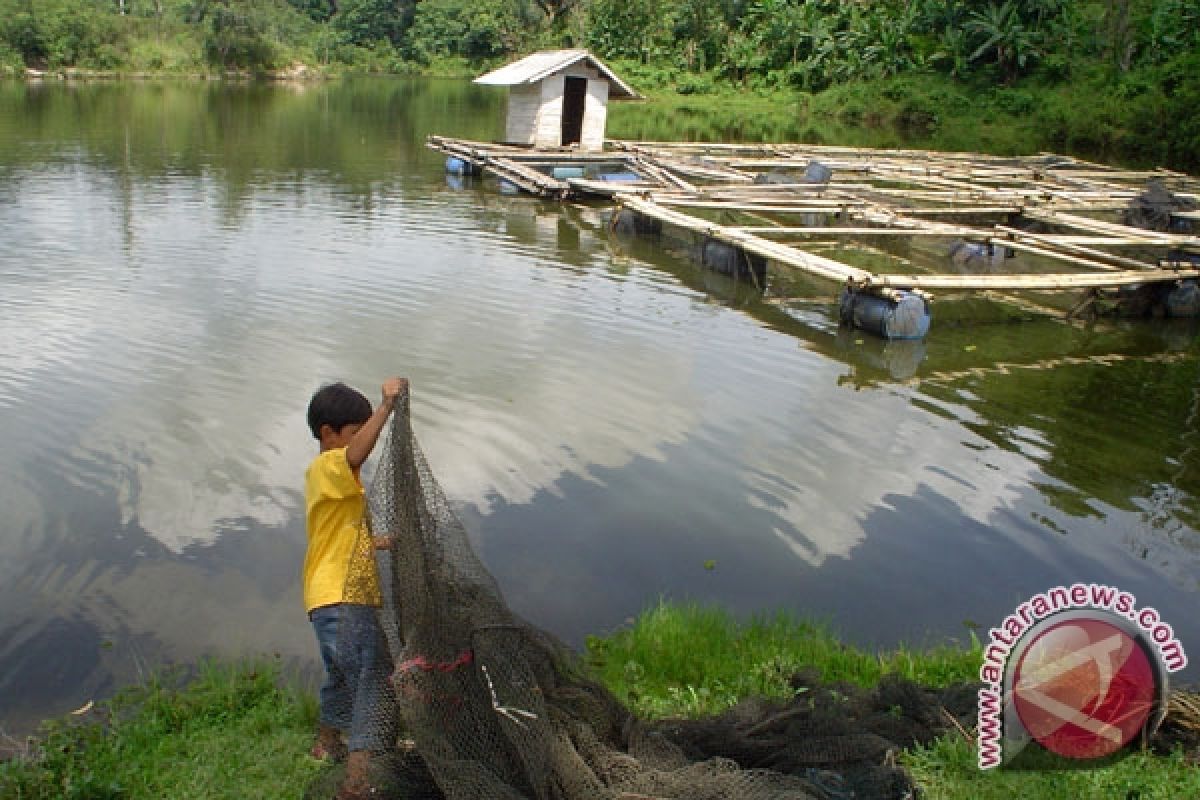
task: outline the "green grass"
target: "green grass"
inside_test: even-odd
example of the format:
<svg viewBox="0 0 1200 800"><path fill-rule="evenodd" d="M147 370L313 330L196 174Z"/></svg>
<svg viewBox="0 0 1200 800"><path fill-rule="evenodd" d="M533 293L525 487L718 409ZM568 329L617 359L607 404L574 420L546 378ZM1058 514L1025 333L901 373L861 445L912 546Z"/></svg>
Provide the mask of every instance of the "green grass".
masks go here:
<svg viewBox="0 0 1200 800"><path fill-rule="evenodd" d="M264 661L237 665L205 663L184 687L167 677L157 677L94 708L84 716L46 724L37 746L25 757L0 765L0 796L8 800L161 800L165 798L299 798L322 767L307 755L316 719L316 700L293 681L286 680L273 662Z"/></svg>
<svg viewBox="0 0 1200 800"><path fill-rule="evenodd" d="M643 613L633 626L605 638L588 639L588 659L599 678L633 710L647 717L675 715L696 716L721 712L746 696L791 697L789 678L800 669L815 668L822 679L871 687L884 673L895 672L924 685L943 686L976 679L980 658L978 641L967 648L942 647L922 652L902 648L876 655L842 644L827 626L783 613L756 617L742 623L721 608L661 603Z"/></svg>
<svg viewBox="0 0 1200 800"><path fill-rule="evenodd" d="M708 75L665 73L654 68L629 65L628 77L648 98L643 103L613 103L609 108L608 133L614 138L714 141L792 141L880 148L912 147L1018 156L1050 151L1111 163L1142 167L1167 166L1188 171L1200 163L1200 128L1189 111L1198 99L1189 82L1176 80L1180 87L1168 92L1173 73L1169 67L1145 68L1117 80L1103 71L1079 69L1075 81L1047 85L1032 80L1010 87L954 79L936 73L912 72L888 78L849 81L812 94L784 86L739 87ZM1193 74L1200 58L1180 56L1174 70Z"/></svg>
<svg viewBox="0 0 1200 800"><path fill-rule="evenodd" d="M158 800L162 798L258 798L274 800L299 799L324 767L307 756L316 715L315 699L272 661L235 665L204 663L188 683L158 676L83 715L49 723L25 757L0 765L0 798L7 800ZM792 692L787 680L797 669L815 669L823 680L870 686L887 672L898 672L928 686L943 686L974 678L980 659L978 642L918 651L903 648L876 654L842 644L828 627L781 613L740 622L724 609L660 604L647 610L629 628L588 642L587 660L599 678L642 716L695 716L717 712L752 694L786 699ZM1200 797L1200 771L1179 752L1163 757L1140 751L1113 763L1072 770L980 772L973 744L956 733L901 755L901 760L930 800L1037 798L1134 798L1148 800Z"/></svg>
<svg viewBox="0 0 1200 800"><path fill-rule="evenodd" d="M981 656L978 641L972 636L970 647L915 651L905 648L874 654L842 644L828 627L781 614L738 623L732 615L718 608L661 604L643 613L632 626L606 638L588 640L589 658L603 681L640 714L652 717L697 716L721 711L742 697L758 694L784 699L793 693L786 679L798 668L816 668L824 681L841 681L870 687L885 673L896 672L926 686L944 686L976 679ZM1098 799L1177 800L1200 797L1200 770L1179 752L1166 757L1140 752L1103 766L1066 770L1026 771L1005 770L984 772L978 769L974 744L956 732L902 755L900 760L930 800L1023 800Z"/></svg>
<svg viewBox="0 0 1200 800"><path fill-rule="evenodd" d="M1180 800L1200 797L1200 770L1179 752L1160 757L1149 752L1135 752L1109 765L1040 771L994 770L983 772L977 766L975 748L959 735L941 737L926 748L917 748L902 755L900 761L922 788L927 800L990 800L1079 798L1083 800Z"/></svg>

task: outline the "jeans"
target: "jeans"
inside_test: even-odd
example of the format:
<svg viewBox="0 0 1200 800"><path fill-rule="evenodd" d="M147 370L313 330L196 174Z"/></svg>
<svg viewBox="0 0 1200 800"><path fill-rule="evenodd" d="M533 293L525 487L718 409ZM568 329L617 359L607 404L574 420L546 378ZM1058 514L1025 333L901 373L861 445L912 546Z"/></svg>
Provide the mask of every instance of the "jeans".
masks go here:
<svg viewBox="0 0 1200 800"><path fill-rule="evenodd" d="M338 604L316 608L309 615L315 631L325 671L325 679L320 689L320 722L347 733L349 750L388 751L396 745L397 728L395 696L389 680L392 667L386 641L378 622L377 609L364 605Z"/></svg>

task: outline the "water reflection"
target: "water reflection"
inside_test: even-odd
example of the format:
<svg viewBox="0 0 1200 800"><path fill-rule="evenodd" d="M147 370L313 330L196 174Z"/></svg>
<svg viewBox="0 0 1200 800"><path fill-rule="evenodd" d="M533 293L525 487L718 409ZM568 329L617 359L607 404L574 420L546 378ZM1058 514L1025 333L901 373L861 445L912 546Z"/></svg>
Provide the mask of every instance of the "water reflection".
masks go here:
<svg viewBox="0 0 1200 800"><path fill-rule="evenodd" d="M413 378L415 426L436 472L512 602L527 617L572 639L610 628L660 595L718 600L742 612L783 606L825 615L863 644L958 636L965 617L990 625L1028 594L1077 577L1118 583L1155 604L1188 644L1200 631L1188 614L1197 594L1195 329L1142 323L1069 326L987 301L949 298L936 304L933 332L924 343L886 343L837 328L830 287L776 274L765 288L696 269L681 248L609 238L606 209L502 196L488 178L449 185L438 157L421 146L427 131L488 139L499 124L499 100L460 82L365 81L305 89L193 85L0 87L0 338L0 433L7 445L0 463L0 682L0 724L10 730L81 704L159 663L262 649L303 665L314 661L296 579L303 547L299 478L314 448L301 416L311 390L336 378L370 389L396 370Z"/></svg>
<svg viewBox="0 0 1200 800"><path fill-rule="evenodd" d="M977 298L952 298L935 303L938 331L922 342L887 342L828 324L836 315L830 303L813 300L820 290L804 284L762 288L701 274L682 264L674 269L682 280L792 336L849 368L836 380L841 386L895 392L900 384L912 390L911 405L955 421L979 436L979 442L957 444L983 451L995 448L1019 455L1021 460L996 471L1015 477L1014 486L1035 486L1049 505L1067 515L1067 522L1055 522L1056 515L1034 514L1039 523L1060 534L1079 529L1079 518L1116 519L1119 538L1135 558L1153 562L1155 570L1189 592L1196 590L1196 537L1197 481L1193 467L1200 400L1200 375L1196 363L1197 320L1115 321L1069 324ZM1002 486L970 487L988 502L1005 498ZM934 453L927 468L956 461L954 453ZM782 301L771 294L799 295Z"/></svg>

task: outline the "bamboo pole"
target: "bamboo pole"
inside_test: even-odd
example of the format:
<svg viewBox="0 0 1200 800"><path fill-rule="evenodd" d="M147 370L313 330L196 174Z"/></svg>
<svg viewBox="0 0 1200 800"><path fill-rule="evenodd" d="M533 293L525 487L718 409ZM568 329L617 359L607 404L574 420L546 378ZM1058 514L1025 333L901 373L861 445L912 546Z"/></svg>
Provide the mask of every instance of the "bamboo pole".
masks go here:
<svg viewBox="0 0 1200 800"><path fill-rule="evenodd" d="M815 234L838 235L944 237L958 236L962 238L983 241L993 238L998 242L1010 243L1009 239L998 238L984 229L960 227L952 231L925 229L896 229L881 227L860 227L763 225L765 226L733 226L740 230L756 234L801 235ZM1160 242L1140 239L1114 239L1098 236L1077 236L1064 235L1053 238L1056 244L1067 245L1140 246L1161 246ZM1140 265L1145 267L1149 263L1130 259L1127 266ZM1098 254L1103 252L1087 248L1088 253L1080 252L1081 255ZM1004 231L1011 230L1003 226L996 226L996 230ZM1026 232L1021 232L1021 236L1029 236ZM1120 257L1106 254L1115 259Z"/></svg>
<svg viewBox="0 0 1200 800"><path fill-rule="evenodd" d="M541 195L556 195L563 196L569 192L570 188L569 184L507 159L494 157L487 160L485 168L531 193Z"/></svg>
<svg viewBox="0 0 1200 800"><path fill-rule="evenodd" d="M820 256L808 253L748 234L726 230L723 226L702 220L661 206L649 200L631 197L621 197L618 202L624 207L669 224L738 246L748 251L810 272L819 276L840 282L853 281L863 282L872 278L869 272Z"/></svg>
<svg viewBox="0 0 1200 800"><path fill-rule="evenodd" d="M1200 241L1197 237L1171 234L1147 230L1130 226L1096 220L1058 211L1040 210L1025 210L1025 216L1041 221L1075 228L1124 236L1142 236L1155 239L1164 244L1183 244L1200 246Z"/></svg>
<svg viewBox="0 0 1200 800"><path fill-rule="evenodd" d="M1155 265L1087 247L1049 235L1035 234L1004 226L995 226L998 232L1009 236L1036 241L1050 248L1057 248L1095 260L1135 269L1154 269ZM1008 244L1014 244L1010 238Z"/></svg>
<svg viewBox="0 0 1200 800"><path fill-rule="evenodd" d="M780 226L732 226L727 229L749 233L787 236L794 235L810 236L815 235L836 235L865 236L946 237L957 236L963 238L975 238L985 242L990 234L968 227L955 228L953 233L942 230L922 229L904 229L880 227Z"/></svg>
<svg viewBox="0 0 1200 800"><path fill-rule="evenodd" d="M947 235L956 235L957 228L940 222L920 219L908 216L889 209L877 207L861 208L847 212L853 218L858 218L888 226L908 229L933 230L945 231Z"/></svg>
<svg viewBox="0 0 1200 800"><path fill-rule="evenodd" d="M665 186L672 186L690 194L696 194L696 188L688 182L664 169L652 161L642 157L637 157L633 160L636 167Z"/></svg>
<svg viewBox="0 0 1200 800"><path fill-rule="evenodd" d="M1117 270L1121 267L1094 260L1056 251L1017 240L994 237L987 241L994 246L1006 247L1015 250L1062 261L1097 270ZM1139 268L1145 266L1153 269L1153 265L1143 265L1139 264Z"/></svg>
<svg viewBox="0 0 1200 800"><path fill-rule="evenodd" d="M1016 214L1022 212L1022 207L1014 205L997 205L995 206L961 207L915 207L902 209L908 214L913 215L919 214L924 215L1005 215Z"/></svg>
<svg viewBox="0 0 1200 800"><path fill-rule="evenodd" d="M1200 268L1193 267L1179 270L1164 269L1095 273L1068 273L1024 275L875 275L868 285L874 287L925 289L998 290L1053 290L1113 287L1200 277Z"/></svg>
<svg viewBox="0 0 1200 800"><path fill-rule="evenodd" d="M566 181L573 189L588 194L609 197L621 194L645 194L652 186L643 182L626 182L602 181L579 178L570 178Z"/></svg>
<svg viewBox="0 0 1200 800"><path fill-rule="evenodd" d="M776 205L745 203L733 203L656 197L655 201L665 206L682 207L704 209L716 209L735 212L742 211L750 212L787 213L840 213L853 204L839 205L832 205L827 202L821 205L806 205L798 204Z"/></svg>
<svg viewBox="0 0 1200 800"><path fill-rule="evenodd" d="M710 166L694 164L673 159L655 158L658 164L669 171L707 180L722 180L742 184L752 183L754 179L753 175L727 168L718 169Z"/></svg>

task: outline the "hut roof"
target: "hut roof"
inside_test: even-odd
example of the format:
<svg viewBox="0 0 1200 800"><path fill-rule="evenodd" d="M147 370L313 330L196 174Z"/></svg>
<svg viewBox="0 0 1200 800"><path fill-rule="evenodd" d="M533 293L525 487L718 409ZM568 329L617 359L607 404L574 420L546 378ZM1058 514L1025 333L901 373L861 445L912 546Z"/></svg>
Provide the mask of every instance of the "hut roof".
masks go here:
<svg viewBox="0 0 1200 800"><path fill-rule="evenodd" d="M615 75L615 73L587 50L579 49L544 51L535 53L479 77L474 82L479 84L508 86L535 83L582 60L602 74L611 83L610 96L636 98L640 97L634 90Z"/></svg>

